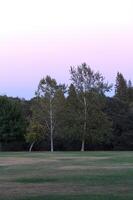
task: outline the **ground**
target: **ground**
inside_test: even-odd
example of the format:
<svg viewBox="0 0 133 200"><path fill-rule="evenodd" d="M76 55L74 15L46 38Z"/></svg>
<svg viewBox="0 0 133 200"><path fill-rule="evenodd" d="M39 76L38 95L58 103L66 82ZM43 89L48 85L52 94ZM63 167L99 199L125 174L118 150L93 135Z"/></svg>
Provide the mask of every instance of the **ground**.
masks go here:
<svg viewBox="0 0 133 200"><path fill-rule="evenodd" d="M43 152L29 153L25 152L19 153L4 153L0 152L0 200L69 200L129 200L133 200L133 152L57 152L53 153Z"/></svg>

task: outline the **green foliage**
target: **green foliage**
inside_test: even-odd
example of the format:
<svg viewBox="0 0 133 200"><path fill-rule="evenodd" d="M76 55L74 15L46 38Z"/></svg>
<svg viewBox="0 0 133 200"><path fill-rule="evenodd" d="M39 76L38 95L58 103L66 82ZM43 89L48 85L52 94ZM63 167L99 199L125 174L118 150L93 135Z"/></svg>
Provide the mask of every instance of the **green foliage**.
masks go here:
<svg viewBox="0 0 133 200"><path fill-rule="evenodd" d="M36 121L31 120L29 126L27 130L27 134L25 136L26 141L30 143L36 142L42 140L43 139L45 134L44 133L43 127Z"/></svg>
<svg viewBox="0 0 133 200"><path fill-rule="evenodd" d="M106 112L107 114L110 118L112 122L112 131L113 137L111 142L114 148L123 149L132 149L133 147L133 114L132 109L127 102L121 101L120 99L116 98L109 98L107 99Z"/></svg>
<svg viewBox="0 0 133 200"><path fill-rule="evenodd" d="M66 137L70 138L70 140L75 138L75 139L79 138L79 134L80 136L82 131L81 126L82 121L81 114L81 107L78 96L76 92L75 86L72 84L71 84L68 91L68 95L66 99L66 111L65 115L66 127Z"/></svg>
<svg viewBox="0 0 133 200"><path fill-rule="evenodd" d="M80 107L81 108L80 113L81 121L81 125L80 129L82 130L81 137L82 142L82 146L81 150L84 151L84 146L86 139L87 138L94 135L92 132L96 134L97 133L101 133L105 132L107 133L108 132L103 129L104 126L97 126L100 124L106 121L106 128L108 127L107 124L109 125L109 123L107 123L107 120L101 109L102 107L101 100L100 102L101 97L103 97L104 93L110 91L110 90L112 86L107 83L104 82L104 78L99 72L95 72L85 63L84 62L81 66L77 66L77 68L73 67L72 66L70 71L71 75L71 79L75 87L79 101Z"/></svg>
<svg viewBox="0 0 133 200"><path fill-rule="evenodd" d="M127 99L127 83L122 74L118 72L117 75L116 79L115 92L115 96L119 98L121 100L126 101Z"/></svg>
<svg viewBox="0 0 133 200"><path fill-rule="evenodd" d="M110 85L107 83L105 83L104 78L99 72L95 72L85 63L84 63L79 66L75 67L71 67L70 71L71 77L71 79L77 91L81 93L82 94L86 92L92 91L92 90L96 91L101 94L104 94L105 92L109 92L112 87L112 85Z"/></svg>
<svg viewBox="0 0 133 200"><path fill-rule="evenodd" d="M128 98L127 96L129 104L132 104L133 102L133 88L131 80L129 80L128 85L127 92Z"/></svg>
<svg viewBox="0 0 133 200"><path fill-rule="evenodd" d="M117 75L116 79L115 92L115 97L119 98L121 101L125 101L129 103L130 104L132 104L133 100L133 88L131 80L130 79L127 83L127 81L122 74L118 72Z"/></svg>
<svg viewBox="0 0 133 200"><path fill-rule="evenodd" d="M59 130L58 127L61 126L61 123L63 115L62 116L63 110L65 108L63 108L65 100L64 94L66 90L66 88L64 84L63 85L59 84L58 86L56 80L51 78L50 76L46 76L46 78L41 79L40 83L39 84L38 89L36 93L38 101L38 106L40 107L42 111L40 112L43 119L44 119L45 123L46 126L50 136L50 148L52 152L54 149L54 145L55 131L56 133L58 132L59 134Z"/></svg>
<svg viewBox="0 0 133 200"><path fill-rule="evenodd" d="M56 80L51 78L50 76L46 76L46 78L41 79L39 84L38 86L38 90L36 92L36 96L42 97L46 97L47 99L51 99L51 101L54 96L55 92L57 88L57 84Z"/></svg>
<svg viewBox="0 0 133 200"><path fill-rule="evenodd" d="M22 142L22 149L25 150L26 143L23 144L26 140L32 147L34 143L39 141L38 145L38 149L47 150L51 147L51 151L55 150L79 150L80 146L82 146L81 150L90 149L133 149L133 88L131 80L127 81L121 73L117 73L115 88L115 96L110 98L104 95L111 90L112 86L106 82L103 76L98 72L93 71L86 63L84 63L76 67L71 67L70 72L72 82L68 88L68 91L65 84L58 84L57 81L49 76L41 79L38 86L35 97L29 101L22 99L3 96L0 97L0 148L2 149L5 144L5 150L10 149L9 146L14 147Z"/></svg>
<svg viewBox="0 0 133 200"><path fill-rule="evenodd" d="M14 100L5 96L1 96L0 99L0 135L0 141L3 142L20 141L24 140L24 135L26 128L26 122L24 118L22 109L21 104L22 103L17 100Z"/></svg>

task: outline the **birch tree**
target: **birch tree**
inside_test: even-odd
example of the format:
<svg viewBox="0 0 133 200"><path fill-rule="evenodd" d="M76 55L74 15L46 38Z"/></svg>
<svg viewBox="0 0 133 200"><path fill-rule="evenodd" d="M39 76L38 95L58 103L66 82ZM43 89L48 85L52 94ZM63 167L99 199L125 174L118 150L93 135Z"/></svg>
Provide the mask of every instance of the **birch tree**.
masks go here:
<svg viewBox="0 0 133 200"><path fill-rule="evenodd" d="M40 102L42 108L44 112L44 120L48 129L50 133L50 147L52 153L54 150L54 141L53 136L55 128L56 119L55 118L55 106L54 104L55 94L58 88L56 80L51 78L50 76L46 76L46 78L41 79L39 85L38 84L38 89L36 93L37 96Z"/></svg>
<svg viewBox="0 0 133 200"><path fill-rule="evenodd" d="M29 152L31 152L35 143L41 141L43 138L44 140L44 129L43 131L44 127L42 125L41 127L41 123L40 125L37 121L31 120L28 127L27 132L25 136L26 142L30 143Z"/></svg>
<svg viewBox="0 0 133 200"><path fill-rule="evenodd" d="M87 132L87 114L89 115L88 111L91 110L88 108L90 104L88 104L87 99L87 97L88 93L93 92L100 93L98 94L103 94L106 92L110 91L110 90L112 86L107 83L104 82L104 78L99 72L95 72L85 63L84 63L79 66L70 68L71 80L76 89L76 91L78 95L81 106L82 104L83 110L83 129L81 139L82 143L81 147L81 151L84 151L85 147L85 143Z"/></svg>

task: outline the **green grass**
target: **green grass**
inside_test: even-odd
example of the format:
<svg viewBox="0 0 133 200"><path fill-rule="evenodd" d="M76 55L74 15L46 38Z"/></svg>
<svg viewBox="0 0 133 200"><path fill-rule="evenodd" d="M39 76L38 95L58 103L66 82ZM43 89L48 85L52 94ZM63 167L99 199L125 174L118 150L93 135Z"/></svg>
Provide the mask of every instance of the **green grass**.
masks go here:
<svg viewBox="0 0 133 200"><path fill-rule="evenodd" d="M129 183L133 185L133 171L126 171L121 174L121 172L108 174L107 172L103 174L97 173L97 175L87 173L87 171L83 173L81 172L78 173L80 174L70 175L72 176L64 175L60 176L60 174L57 178L56 176L50 177L39 178L35 176L36 177L26 178L19 178L15 180L16 182L21 183L61 183L71 183L76 184L77 182L83 185L93 186L100 185L104 185L104 186L117 184L118 185L128 183L129 185Z"/></svg>
<svg viewBox="0 0 133 200"><path fill-rule="evenodd" d="M128 196L123 197L111 195L77 195L79 196L75 195L64 195L66 196L62 195L55 195L57 196L49 195L47 196L46 194L45 196L31 197L19 198L15 200L132 200L132 197L128 197ZM14 199L10 198L8 199L12 200ZM3 200L5 199L0 199Z"/></svg>
<svg viewBox="0 0 133 200"><path fill-rule="evenodd" d="M133 200L133 152L109 152L56 152L52 153L48 152L39 152L33 153L23 152L19 153L1 152L0 155L0 200L70 200L116 200Z"/></svg>

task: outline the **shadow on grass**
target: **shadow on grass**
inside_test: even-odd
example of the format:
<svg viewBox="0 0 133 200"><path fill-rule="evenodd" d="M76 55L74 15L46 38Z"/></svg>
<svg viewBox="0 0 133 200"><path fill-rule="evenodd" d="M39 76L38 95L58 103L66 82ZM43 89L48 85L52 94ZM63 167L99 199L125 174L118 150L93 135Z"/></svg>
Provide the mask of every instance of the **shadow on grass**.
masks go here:
<svg viewBox="0 0 133 200"><path fill-rule="evenodd" d="M125 171L122 173L115 172L114 174L100 174L94 175L96 174L88 175L87 173L81 174L73 174L68 176L68 175L48 177L39 177L21 178L15 179L14 181L18 183L28 184L33 183L33 184L36 183L65 183L80 184L84 185L84 184L88 186L103 185L110 185L119 184L123 184L123 183L128 185L129 184L133 184L133 178L132 180L133 174L133 170L127 170L129 171Z"/></svg>
<svg viewBox="0 0 133 200"><path fill-rule="evenodd" d="M49 195L47 196L42 196L32 197L16 198L10 198L10 199L11 200L132 200L133 198L133 196L122 196L106 195L70 195L72 196L68 195ZM2 200L9 200L9 199L1 199Z"/></svg>

